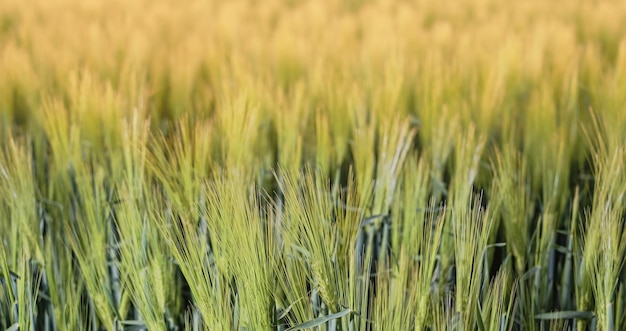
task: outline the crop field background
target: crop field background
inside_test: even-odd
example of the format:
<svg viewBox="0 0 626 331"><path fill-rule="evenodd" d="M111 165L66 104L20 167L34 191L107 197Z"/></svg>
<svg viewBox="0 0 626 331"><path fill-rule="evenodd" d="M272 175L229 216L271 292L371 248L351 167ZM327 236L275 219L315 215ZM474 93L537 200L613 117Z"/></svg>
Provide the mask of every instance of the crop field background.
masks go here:
<svg viewBox="0 0 626 331"><path fill-rule="evenodd" d="M186 0L1 0L0 9L0 330L219 330L321 330L325 331L452 330L626 330L626 1L383 0Z"/></svg>

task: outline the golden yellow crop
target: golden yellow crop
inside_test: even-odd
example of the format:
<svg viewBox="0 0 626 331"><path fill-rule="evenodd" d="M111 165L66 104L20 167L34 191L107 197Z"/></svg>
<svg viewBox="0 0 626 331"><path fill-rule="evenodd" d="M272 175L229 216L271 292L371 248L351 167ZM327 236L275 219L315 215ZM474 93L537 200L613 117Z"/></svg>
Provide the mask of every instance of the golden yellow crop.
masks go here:
<svg viewBox="0 0 626 331"><path fill-rule="evenodd" d="M0 330L416 330L539 330L575 327L579 330L620 330L626 328L626 203L626 4L619 1L379 0L184 0L2 0L0 8Z"/></svg>

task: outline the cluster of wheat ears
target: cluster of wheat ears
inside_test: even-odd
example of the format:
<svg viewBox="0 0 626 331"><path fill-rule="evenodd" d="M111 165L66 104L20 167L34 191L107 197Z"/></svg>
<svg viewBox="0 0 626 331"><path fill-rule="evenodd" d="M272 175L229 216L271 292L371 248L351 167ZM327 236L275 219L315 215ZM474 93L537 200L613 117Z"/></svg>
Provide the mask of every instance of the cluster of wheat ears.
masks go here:
<svg viewBox="0 0 626 331"><path fill-rule="evenodd" d="M322 330L327 331L482 330L626 330L626 201L626 2L597 0L513 1L487 0L188 0L1 0L0 9L0 330L169 330Z"/></svg>

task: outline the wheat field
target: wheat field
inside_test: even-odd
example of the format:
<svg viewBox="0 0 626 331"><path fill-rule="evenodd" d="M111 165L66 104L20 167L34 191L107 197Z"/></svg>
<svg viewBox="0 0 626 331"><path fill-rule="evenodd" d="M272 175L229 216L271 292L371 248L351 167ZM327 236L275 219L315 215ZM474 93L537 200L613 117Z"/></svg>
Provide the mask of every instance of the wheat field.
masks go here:
<svg viewBox="0 0 626 331"><path fill-rule="evenodd" d="M106 330L276 330L366 331L443 330L626 330L626 3L606 0L539 1L463 0L188 0L1 0L0 13L0 331Z"/></svg>

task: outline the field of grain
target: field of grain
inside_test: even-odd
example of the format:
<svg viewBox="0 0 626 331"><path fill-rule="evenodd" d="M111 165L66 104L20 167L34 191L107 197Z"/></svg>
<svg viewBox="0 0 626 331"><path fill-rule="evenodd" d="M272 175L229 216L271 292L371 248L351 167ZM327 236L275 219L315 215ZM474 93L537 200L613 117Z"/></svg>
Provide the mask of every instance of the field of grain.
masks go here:
<svg viewBox="0 0 626 331"><path fill-rule="evenodd" d="M1 0L0 9L0 330L20 331L105 330L248 330L392 331L417 330L626 330L626 2L602 0L509 1L491 0L186 0Z"/></svg>

